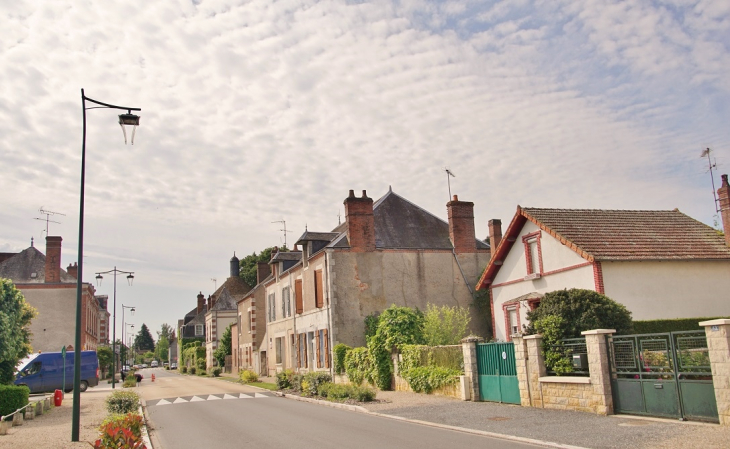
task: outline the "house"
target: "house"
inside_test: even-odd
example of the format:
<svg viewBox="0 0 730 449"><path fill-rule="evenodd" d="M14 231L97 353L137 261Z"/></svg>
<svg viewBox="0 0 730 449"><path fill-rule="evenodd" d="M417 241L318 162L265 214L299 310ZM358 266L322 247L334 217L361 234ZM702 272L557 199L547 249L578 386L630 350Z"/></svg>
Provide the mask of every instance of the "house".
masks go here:
<svg viewBox="0 0 730 449"><path fill-rule="evenodd" d="M204 295L200 292L197 296L197 306L186 314L182 320L178 320L178 326L179 344L182 345L191 340L205 340L205 314L207 311L206 303Z"/></svg>
<svg viewBox="0 0 730 449"><path fill-rule="evenodd" d="M263 344L266 332L265 314L261 315L262 319L257 321L257 305L261 305L261 311L264 311L266 289L264 284L271 278L271 266L265 262L259 262L257 268L257 283L246 295L237 302L236 344L233 345L233 371L237 372L242 369L252 370L258 374L263 375L268 374L266 358L266 347L259 351Z"/></svg>
<svg viewBox="0 0 730 449"><path fill-rule="evenodd" d="M69 265L68 271L61 269L62 236L46 236L46 255L35 248L32 239L30 247L18 253L3 253L0 257L0 278L10 279L23 294L27 302L39 311L37 317L33 319L30 326L32 347L34 351L57 352L63 347L75 345L77 289L77 265ZM82 282L81 339L82 350L95 350L100 343L100 317L103 313L100 308L100 304L94 295L95 290L92 284Z"/></svg>
<svg viewBox="0 0 730 449"><path fill-rule="evenodd" d="M352 190L344 201L346 220L329 232L305 231L297 241L295 248L301 246L301 251L278 252L270 259L271 275L264 283L265 301L256 300L256 325L265 319L266 332L259 356L264 352L268 375L288 368L303 371L332 371L332 348L339 343L355 346L365 346L365 317L381 312L393 304L426 310L427 304L457 306L470 309L472 318L469 330L480 335L487 335L489 325L474 309L472 288L489 259L490 249L487 244L475 238L473 203L459 201L456 196L447 205L448 223L390 190L375 202L364 192L357 198Z"/></svg>
<svg viewBox="0 0 730 449"><path fill-rule="evenodd" d="M240 266L239 259L234 255L230 260L230 270L229 276L226 280L208 299L208 307L205 316L206 337L205 341L206 347L206 363L209 370L214 366L214 360L213 353L217 349L224 332L229 325L237 322L237 301L243 298L251 289L239 275Z"/></svg>
<svg viewBox="0 0 730 449"><path fill-rule="evenodd" d="M110 317L111 315L107 308L108 306L108 295L96 295L95 297L99 305L99 310L98 314L99 318L98 323L99 321L98 339L99 345L110 345ZM77 266L75 263L73 268L69 265L67 272L77 273Z"/></svg>
<svg viewBox="0 0 730 449"><path fill-rule="evenodd" d="M730 215L730 188L727 181L727 175L723 175L723 184L719 191L724 224L725 236L675 209L667 211L519 208L503 236L499 220L490 221L490 241L493 245L493 255L477 286L491 289L493 326L496 339L507 341L527 323L526 313L537 307L544 293L569 288L589 289L604 294L627 307L636 320L724 316L730 315Z"/></svg>

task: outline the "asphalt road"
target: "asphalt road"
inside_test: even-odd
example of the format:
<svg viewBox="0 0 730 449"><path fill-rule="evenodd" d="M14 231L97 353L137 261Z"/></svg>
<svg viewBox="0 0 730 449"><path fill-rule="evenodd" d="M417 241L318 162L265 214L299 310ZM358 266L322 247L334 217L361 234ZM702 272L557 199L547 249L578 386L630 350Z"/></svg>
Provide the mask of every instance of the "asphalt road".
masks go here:
<svg viewBox="0 0 730 449"><path fill-rule="evenodd" d="M216 379L180 375L168 372L158 375L159 370L144 370L145 381L138 391L147 402L147 410L154 436L157 442L156 449L208 447L225 448L239 448L254 447L258 449L287 447L314 448L430 448L461 447L504 448L510 449L538 447L532 445L437 428L277 397L273 393ZM147 374L156 373L156 380L153 386Z"/></svg>

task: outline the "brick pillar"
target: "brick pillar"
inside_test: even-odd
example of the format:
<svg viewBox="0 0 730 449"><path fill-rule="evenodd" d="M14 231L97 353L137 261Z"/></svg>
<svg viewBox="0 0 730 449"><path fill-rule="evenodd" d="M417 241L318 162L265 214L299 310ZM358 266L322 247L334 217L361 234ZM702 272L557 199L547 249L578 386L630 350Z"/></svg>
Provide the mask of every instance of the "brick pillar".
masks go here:
<svg viewBox="0 0 730 449"><path fill-rule="evenodd" d="M457 254L468 253L476 253L476 242L474 222L474 202L469 202L459 201L457 195L453 195L453 200L447 203L449 231L451 241Z"/></svg>
<svg viewBox="0 0 730 449"><path fill-rule="evenodd" d="M480 401L478 378L477 353L477 343L483 342L484 338L471 336L461 340L464 359L465 379L468 385L469 393L472 401Z"/></svg>
<svg viewBox="0 0 730 449"><path fill-rule="evenodd" d="M514 346L516 366L516 370L519 387L521 403L522 406L531 406L531 397L528 380L528 369L527 365L528 361L527 354L527 346L522 335L515 334L512 339Z"/></svg>
<svg viewBox="0 0 730 449"><path fill-rule="evenodd" d="M62 240L60 236L46 236L46 250L45 273L45 283L60 283L61 252Z"/></svg>
<svg viewBox="0 0 730 449"><path fill-rule="evenodd" d="M719 419L721 425L730 426L730 319L718 319L698 323L705 328L708 348L718 413Z"/></svg>
<svg viewBox="0 0 730 449"><path fill-rule="evenodd" d="M365 190L362 191L362 198L355 197L353 190L349 190L349 195L344 202L347 227L347 235L351 252L363 252L374 251L376 247L374 223L373 200L367 196Z"/></svg>
<svg viewBox="0 0 730 449"><path fill-rule="evenodd" d="M527 379L529 396L533 407L544 407L539 379L547 375L546 368L542 351L542 336L538 334L522 337L525 343L527 360L526 367L526 375Z"/></svg>
<svg viewBox="0 0 730 449"><path fill-rule="evenodd" d="M77 279L78 277L78 266L76 262L75 261L73 265L69 264L66 271L67 271L67 273Z"/></svg>
<svg viewBox="0 0 730 449"><path fill-rule="evenodd" d="M581 332L581 335L585 336L588 356L589 370L591 383L594 395L593 399L594 403L589 405L594 409L596 414L607 415L614 413L611 383L610 364L608 352L607 336L613 335L616 331L613 329L597 329Z"/></svg>

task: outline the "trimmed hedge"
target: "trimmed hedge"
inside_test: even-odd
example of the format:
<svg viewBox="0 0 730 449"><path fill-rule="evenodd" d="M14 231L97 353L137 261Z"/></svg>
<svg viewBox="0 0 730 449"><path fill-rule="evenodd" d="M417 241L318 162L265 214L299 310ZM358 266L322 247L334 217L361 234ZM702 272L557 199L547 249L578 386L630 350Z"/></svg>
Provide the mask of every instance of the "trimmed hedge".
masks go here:
<svg viewBox="0 0 730 449"><path fill-rule="evenodd" d="M4 385L0 385L0 415L6 415L14 412L18 409L28 404L28 402L30 391L28 387L24 386Z"/></svg>
<svg viewBox="0 0 730 449"><path fill-rule="evenodd" d="M110 414L125 414L135 412L137 411L140 405L140 398L136 393L129 390L116 390L105 399L107 410Z"/></svg>
<svg viewBox="0 0 730 449"><path fill-rule="evenodd" d="M703 330L704 328L697 323L704 321L727 318L728 317L709 317L691 318L669 319L635 321L633 321L633 333L636 334L662 333L680 331Z"/></svg>

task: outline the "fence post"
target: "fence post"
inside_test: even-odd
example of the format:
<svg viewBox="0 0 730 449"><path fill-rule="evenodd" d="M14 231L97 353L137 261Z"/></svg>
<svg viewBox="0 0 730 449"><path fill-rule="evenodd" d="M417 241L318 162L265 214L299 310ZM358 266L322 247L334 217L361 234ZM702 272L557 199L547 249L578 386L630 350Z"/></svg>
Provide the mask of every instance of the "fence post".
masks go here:
<svg viewBox="0 0 730 449"><path fill-rule="evenodd" d="M478 378L477 351L477 344L484 341L482 337L470 336L461 340L462 348L464 359L465 382L467 383L470 395L472 401L480 401Z"/></svg>
<svg viewBox="0 0 730 449"><path fill-rule="evenodd" d="M581 332L581 335L585 336L590 377L594 395L593 400L595 404L588 404L595 409L597 414L609 415L614 413L611 380L610 364L608 352L607 337L614 334L617 331L613 329L595 329Z"/></svg>
<svg viewBox="0 0 730 449"><path fill-rule="evenodd" d="M528 393L531 406L536 407L544 408L541 387L538 379L547 375L547 371L542 350L542 337L539 333L534 335L528 335L523 337L525 345L526 355L527 360L526 365L526 373Z"/></svg>
<svg viewBox="0 0 730 449"><path fill-rule="evenodd" d="M730 319L718 319L698 323L705 328L705 330L710 361L712 377L720 424L726 426L730 426Z"/></svg>
<svg viewBox="0 0 730 449"><path fill-rule="evenodd" d="M521 334L514 334L512 338L514 346L516 370L520 394L520 401L522 406L532 406L531 396L529 386L528 372L529 372L527 365L528 361L526 344Z"/></svg>

